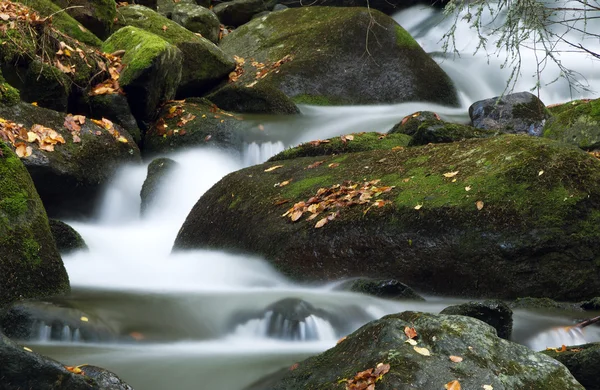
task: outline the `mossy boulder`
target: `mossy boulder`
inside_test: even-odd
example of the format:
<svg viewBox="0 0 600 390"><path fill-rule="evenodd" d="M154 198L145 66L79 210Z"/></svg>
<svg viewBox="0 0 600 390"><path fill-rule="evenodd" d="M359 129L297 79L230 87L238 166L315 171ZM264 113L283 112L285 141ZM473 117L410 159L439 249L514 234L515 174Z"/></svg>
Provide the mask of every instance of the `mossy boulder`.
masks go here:
<svg viewBox="0 0 600 390"><path fill-rule="evenodd" d="M479 129L496 131L513 134L528 134L534 136L541 136L546 121L552 116L541 100L536 96L528 92L520 92L491 98L473 103L469 108L469 114L473 126Z"/></svg>
<svg viewBox="0 0 600 390"><path fill-rule="evenodd" d="M205 97L210 100L223 109L234 112L243 113L280 115L299 114L300 111L294 102L289 97L279 90L268 85L259 85L248 87L242 84L234 83L227 83L212 93Z"/></svg>
<svg viewBox="0 0 600 390"><path fill-rule="evenodd" d="M430 120L422 122L414 133L408 146L414 146L425 145L429 143L447 143L474 138L482 138L491 137L497 135L497 131L479 129L467 125L452 123L436 120Z"/></svg>
<svg viewBox="0 0 600 390"><path fill-rule="evenodd" d="M210 0L205 0L209 4L202 4L194 0L181 0L177 3L172 0L149 0L155 2L157 6L152 6L145 4L141 2L136 2L136 4L142 5L152 9L156 11L163 16L171 20L173 10L176 4L197 4L206 7L210 7Z"/></svg>
<svg viewBox="0 0 600 390"><path fill-rule="evenodd" d="M513 326L513 312L507 304L498 300L487 300L480 302L469 302L457 305L450 306L443 309L439 314L454 315L460 315L475 318L484 322L493 327L497 332L498 337L508 340L510 340Z"/></svg>
<svg viewBox="0 0 600 390"><path fill-rule="evenodd" d="M177 3L174 7L171 18L175 22L190 31L201 34L203 37L216 44L218 44L219 39L220 25L219 19L217 17L210 9L194 4Z"/></svg>
<svg viewBox="0 0 600 390"><path fill-rule="evenodd" d="M544 128L543 135L545 137L575 144L580 147L587 150L591 150L600 148L600 99L592 100L576 101L564 104L559 109L555 109L555 114L553 118L547 122Z"/></svg>
<svg viewBox="0 0 600 390"><path fill-rule="evenodd" d="M177 168L178 163L168 158L157 158L151 162L148 166L146 179L143 184L140 194L141 200L141 215L146 214L147 209L152 206L152 204L156 199L158 190L164 186L165 179L173 170Z"/></svg>
<svg viewBox="0 0 600 390"><path fill-rule="evenodd" d="M103 43L98 37L88 30L76 20L67 12L63 12L61 7L55 4L50 0L20 0L19 2L35 10L43 17L47 17L52 15L52 25L65 34L74 39L82 43L93 46L98 47Z"/></svg>
<svg viewBox="0 0 600 390"><path fill-rule="evenodd" d="M600 383L598 380L598 368L600 365L600 343L591 343L582 345L568 347L566 351L562 351L558 352L553 350L546 350L541 352L562 363L580 383L584 386L586 390L600 390Z"/></svg>
<svg viewBox="0 0 600 390"><path fill-rule="evenodd" d="M11 107L0 106L0 118L21 124L28 130L35 124L44 126L57 132L65 140L64 144L58 143L54 145L54 151L41 150L36 142L26 144L32 148L32 154L22 159L33 180L48 213L52 217L73 217L92 216L104 186L122 164L129 162L140 162L140 152L132 137L116 124L112 130L116 130L122 139L118 139L103 126L96 125L88 118L76 134L81 139L77 143L70 130L65 127L65 114L23 103Z"/></svg>
<svg viewBox="0 0 600 390"><path fill-rule="evenodd" d="M84 240L78 232L69 225L59 220L51 219L50 218L49 223L52 235L53 236L58 250L63 254L67 254L73 251L82 250L87 250L88 248Z"/></svg>
<svg viewBox="0 0 600 390"><path fill-rule="evenodd" d="M222 110L206 99L200 98L190 98L183 102L172 102L165 105L159 113L159 118L146 134L144 141L144 153L151 155L170 152L186 148L202 146L215 146L238 153L242 151L245 133L253 126L233 114Z"/></svg>
<svg viewBox="0 0 600 390"><path fill-rule="evenodd" d="M363 371L376 368L379 363L389 365L389 372L383 373L376 383L376 388L384 390L418 388L423 389L441 389L451 381L458 381L463 389L477 389L487 385L496 390L521 390L532 389L547 390L584 389L564 366L555 360L520 345L497 337L493 328L483 322L469 317L431 314L412 312L397 313L367 324L350 335L332 349L303 361L274 383L263 385L262 390L294 390L307 389L340 390L347 389L349 384L359 382ZM415 328L417 335L417 343L414 347L406 342L405 327ZM458 356L462 358L462 362L454 363L448 356ZM370 376L363 373L362 380Z"/></svg>
<svg viewBox="0 0 600 390"><path fill-rule="evenodd" d="M385 134L374 132L367 132L365 133L357 133L329 139L307 142L293 148L287 149L271 157L268 161L278 161L310 156L329 156L347 153L375 150L381 149L382 150L402 149L409 144L411 137L403 134Z"/></svg>
<svg viewBox="0 0 600 390"><path fill-rule="evenodd" d="M19 159L7 145L0 141L0 306L20 299L41 297L69 292L69 282L67 274L51 234L46 213L29 174Z"/></svg>
<svg viewBox="0 0 600 390"><path fill-rule="evenodd" d="M408 101L424 101L455 106L459 104L455 89L450 79L406 31L391 18L378 11L364 8L307 7L282 10L253 20L237 29L222 39L221 48L228 54L248 59L242 67L243 72L236 82L246 85L267 84L279 89L298 103L321 105L396 103Z"/></svg>
<svg viewBox="0 0 600 390"><path fill-rule="evenodd" d="M545 312L549 311L564 310L577 310L578 308L576 303L564 302L558 302L552 299L544 297L522 297L524 298L519 298L508 304L513 309L522 309Z"/></svg>
<svg viewBox="0 0 600 390"><path fill-rule="evenodd" d="M113 30L114 19L117 17L116 0L53 0L51 1L66 11L66 13L72 17L78 22L102 40L108 38L111 34Z"/></svg>
<svg viewBox="0 0 600 390"><path fill-rule="evenodd" d="M134 26L157 35L166 41L180 49L183 55L182 74L177 96L184 97L202 95L222 81L226 80L230 72L236 67L232 57L226 54L218 47L207 39L197 35L149 8L137 5L130 5L119 8L119 18L118 25Z"/></svg>
<svg viewBox="0 0 600 390"><path fill-rule="evenodd" d="M407 300L425 301L425 299L418 294L411 288L405 284L393 279L356 278L348 280L336 286L336 290L349 291L360 293L373 296L384 299Z"/></svg>
<svg viewBox="0 0 600 390"><path fill-rule="evenodd" d="M264 256L280 271L297 280L330 280L358 276L396 278L423 292L474 297L515 298L521 296L540 296L565 300L588 299L596 295L599 287L600 215L600 161L573 146L541 138L520 135L489 138L392 150L378 150L323 157L305 157L256 165L227 175L203 195L191 211L176 238L174 249L215 248L249 252ZM317 211L329 207L314 218L308 208L314 202ZM332 219L320 228L314 227L325 217Z"/></svg>
<svg viewBox="0 0 600 390"><path fill-rule="evenodd" d="M280 0L279 3L290 7L323 6L356 7L369 7L380 11L386 14L390 15L401 10L417 4L424 4L436 7L443 7L447 2L447 0L314 0L308 3L302 0Z"/></svg>
<svg viewBox="0 0 600 390"><path fill-rule="evenodd" d="M419 111L421 112L416 112L405 117L391 129L388 132L388 134L399 133L406 134L412 136L417 130L420 125L425 121L441 121L440 116L436 113L429 111Z"/></svg>
<svg viewBox="0 0 600 390"><path fill-rule="evenodd" d="M173 99L181 79L182 71L182 53L176 46L172 45L160 37L137 27L128 26L122 28L113 34L102 46L102 50L110 53L119 50L126 50L121 62L126 65L120 76L119 81L127 97L132 112L138 121L148 123L156 117L157 108L166 101Z"/></svg>
<svg viewBox="0 0 600 390"><path fill-rule="evenodd" d="M0 72L0 104L8 106L14 105L20 102L20 95L19 90L8 84Z"/></svg>
<svg viewBox="0 0 600 390"><path fill-rule="evenodd" d="M230 1L222 2L213 7L213 11L223 25L237 27L250 21L253 17L255 15L262 12L271 10L277 1L269 0L270 1L260 0L234 0Z"/></svg>
<svg viewBox="0 0 600 390"><path fill-rule="evenodd" d="M142 133L135 118L132 113L126 96L119 94L107 94L103 95L98 95L86 96L85 100L79 108L79 112L85 113L89 116L95 118L106 118L116 123L126 130L133 138L138 145L141 143Z"/></svg>

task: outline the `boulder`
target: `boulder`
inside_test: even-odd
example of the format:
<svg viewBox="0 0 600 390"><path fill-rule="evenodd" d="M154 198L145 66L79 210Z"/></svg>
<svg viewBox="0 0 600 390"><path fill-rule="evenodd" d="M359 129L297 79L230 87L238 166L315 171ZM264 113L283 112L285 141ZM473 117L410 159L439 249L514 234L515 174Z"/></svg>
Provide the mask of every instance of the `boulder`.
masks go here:
<svg viewBox="0 0 600 390"><path fill-rule="evenodd" d="M425 299L418 294L411 288L405 284L393 279L356 278L344 282L338 285L336 289L360 293L385 299L404 300L410 300L425 301Z"/></svg>
<svg viewBox="0 0 600 390"><path fill-rule="evenodd" d="M4 78L0 72L0 104L7 106L12 106L20 102L20 94L19 90L10 85Z"/></svg>
<svg viewBox="0 0 600 390"><path fill-rule="evenodd" d="M73 118L61 113L24 103L20 103L12 107L0 106L0 117L9 122L13 129L21 128L34 134L31 142L27 142L27 137L21 138L17 135L11 146L21 145L22 161L32 178L48 213L51 217L80 217L93 215L103 187L123 163L140 161L140 152L132 137L125 131L116 125L107 128L106 122L101 127L87 118L83 124L76 123ZM31 148L26 151L25 146ZM36 140L35 135L41 140Z"/></svg>
<svg viewBox="0 0 600 390"><path fill-rule="evenodd" d="M404 134L385 134L373 132L366 132L347 135L324 140L320 140L307 142L293 148L287 149L273 156L268 160L269 162L293 159L298 157L317 156L334 156L339 154L375 150L398 150L403 148L409 144L411 137Z"/></svg>
<svg viewBox="0 0 600 390"><path fill-rule="evenodd" d="M19 159L8 146L0 140L0 307L17 299L41 297L69 292L69 280L60 256L50 232L47 216L30 176ZM3 133L0 129L0 139Z"/></svg>
<svg viewBox="0 0 600 390"><path fill-rule="evenodd" d="M322 6L356 7L369 7L380 11L386 14L390 15L399 11L417 4L424 4L440 8L444 7L448 0L314 0L310 2L299 0L280 0L280 3L289 7Z"/></svg>
<svg viewBox="0 0 600 390"><path fill-rule="evenodd" d="M455 380L454 388L479 389L486 385L495 390L516 390L537 389L541 390L584 389L564 366L557 361L523 346L497 337L493 328L477 319L461 316L440 315L412 312L397 313L367 324L350 335L333 348L323 353L300 362L273 382L263 381L262 390L338 389L365 388L371 383L370 388L385 389L438 389L449 388ZM416 345L408 344L405 327L414 328Z"/></svg>
<svg viewBox="0 0 600 390"><path fill-rule="evenodd" d="M59 6L61 9L65 9L67 14L69 15L103 41L110 36L113 30L114 19L117 17L116 0L52 0L52 2Z"/></svg>
<svg viewBox="0 0 600 390"><path fill-rule="evenodd" d="M90 117L97 118L106 118L118 124L129 133L139 146L142 138L142 134L135 118L132 113L126 95L116 93L108 94L87 96L85 104L81 108L81 113L87 113Z"/></svg>
<svg viewBox="0 0 600 390"><path fill-rule="evenodd" d="M181 79L182 69L182 53L178 48L156 35L136 27L128 26L120 29L104 42L101 50L110 53L120 50L126 51L121 61L125 66L119 78L119 82L127 97L132 112L138 121L148 123L155 118L157 107L165 102L174 98Z"/></svg>
<svg viewBox="0 0 600 390"><path fill-rule="evenodd" d="M240 84L232 83L228 83L205 97L223 109L234 112L241 113L280 115L299 114L300 110L292 100L279 90L267 85L258 85L250 87Z"/></svg>
<svg viewBox="0 0 600 390"><path fill-rule="evenodd" d="M172 20L188 30L200 34L205 38L217 45L219 40L220 22L214 12L204 7L194 4L178 3L174 6L171 18Z"/></svg>
<svg viewBox="0 0 600 390"><path fill-rule="evenodd" d="M452 81L433 60L429 57L409 34L391 18L377 11L363 8L307 7L282 10L253 20L233 31L222 39L221 47L225 53L249 60L238 65L234 82L249 86L266 84L278 88L297 103L321 105L384 104L412 101L425 101L453 106L458 106L458 99Z"/></svg>
<svg viewBox="0 0 600 390"><path fill-rule="evenodd" d="M467 125L446 122L435 120L433 121L425 121L421 123L415 133L413 134L408 146L416 146L425 145L431 143L449 143L474 138L482 138L491 137L497 134L495 131L478 129Z"/></svg>
<svg viewBox="0 0 600 390"><path fill-rule="evenodd" d="M45 302L27 301L12 304L0 318L0 330L7 336L13 339L20 340L48 341L79 342L115 342L118 338L117 334L106 324L99 319L89 314L77 309Z"/></svg>
<svg viewBox="0 0 600 390"><path fill-rule="evenodd" d="M574 144L586 150L596 150L600 148L600 99L595 100L583 100L570 102L554 109L554 117L547 122L544 128L543 135L548 138L559 140L565 142Z"/></svg>
<svg viewBox="0 0 600 390"><path fill-rule="evenodd" d="M600 311L600 297L595 297L590 300L581 303L580 307L585 310L598 311Z"/></svg>
<svg viewBox="0 0 600 390"><path fill-rule="evenodd" d="M181 81L178 90L178 97L201 96L222 81L226 80L230 72L236 67L232 57L226 54L218 47L207 39L199 36L150 9L139 5L129 5L118 9L121 15L118 24L138 27L157 35L181 50L183 57Z"/></svg>
<svg viewBox="0 0 600 390"><path fill-rule="evenodd" d="M233 0L217 4L213 9L213 11L223 25L237 27L247 23L257 14L262 12L271 10L275 4L277 0L271 0L267 1L263 0Z"/></svg>
<svg viewBox="0 0 600 390"><path fill-rule="evenodd" d="M388 134L400 133L409 135L411 136L415 134L418 128L423 122L428 121L440 121L442 120L438 114L433 112L427 111L423 111L419 112L416 112L405 117L391 129L388 132Z"/></svg>
<svg viewBox="0 0 600 390"><path fill-rule="evenodd" d="M187 217L175 240L174 249L213 248L250 252L264 257L281 272L297 280L323 281L359 276L395 278L423 292L460 296L507 298L534 296L576 301L596 296L600 286L597 258L600 247L600 189L596 184L600 179L600 161L573 146L537 137L506 135L498 137L399 149L387 149L330 156L305 157L256 165L227 175L203 195Z"/></svg>
<svg viewBox="0 0 600 390"><path fill-rule="evenodd" d="M482 321L493 327L497 332L498 337L508 340L510 340L513 325L512 312L508 305L501 301L497 300L487 300L480 302L469 302L462 304L449 306L442 310L439 314L458 315L472 317Z"/></svg>
<svg viewBox="0 0 600 390"><path fill-rule="evenodd" d="M586 390L600 390L600 383L598 380L598 368L600 365L600 343L591 343L582 345L568 347L565 351L557 351L550 349L541 352L564 364L567 368L580 384L584 386Z"/></svg>
<svg viewBox="0 0 600 390"><path fill-rule="evenodd" d="M50 219L49 222L51 232L56 244L57 248L61 254L67 254L73 251L84 250L88 249L87 245L84 240L78 232L66 223L55 219Z"/></svg>
<svg viewBox="0 0 600 390"><path fill-rule="evenodd" d="M549 298L541 297L526 297L520 298L508 303L511 309L521 309L537 311L541 311L545 312L549 310L577 310L578 308L577 303L565 302L558 302Z"/></svg>
<svg viewBox="0 0 600 390"><path fill-rule="evenodd" d="M136 4L142 5L152 9L156 11L163 16L171 20L173 10L176 4L195 4L203 6L208 8L210 5L210 0L206 0L209 4L201 4L194 0L181 0L176 3L171 0L151 0L156 2L156 6L151 6L144 4L140 2L136 2Z"/></svg>
<svg viewBox="0 0 600 390"><path fill-rule="evenodd" d="M543 102L534 95L528 92L521 92L492 98L473 103L469 108L469 114L473 126L479 129L489 130L513 134L528 134L534 136L541 136L545 123L552 116L546 108Z"/></svg>
<svg viewBox="0 0 600 390"><path fill-rule="evenodd" d="M159 118L146 134L144 141L144 152L150 155L155 154L165 153L186 148L201 146L215 146L241 153L243 145L243 136L252 126L247 122L243 122L240 117L220 109L205 98L190 98L183 102L177 101L166 104L159 113Z"/></svg>
<svg viewBox="0 0 600 390"><path fill-rule="evenodd" d="M148 165L147 176L143 184L140 195L141 197L141 215L145 215L147 209L152 206L152 204L156 199L158 190L163 187L165 179L173 170L177 168L178 163L168 158L157 158Z"/></svg>
<svg viewBox="0 0 600 390"><path fill-rule="evenodd" d="M85 365L80 368L81 372L76 373L67 369L64 365L56 361L38 354L13 342L7 337L0 333L0 367L2 367L2 389L7 390L33 389L40 390L134 390L114 374L98 367Z"/></svg>

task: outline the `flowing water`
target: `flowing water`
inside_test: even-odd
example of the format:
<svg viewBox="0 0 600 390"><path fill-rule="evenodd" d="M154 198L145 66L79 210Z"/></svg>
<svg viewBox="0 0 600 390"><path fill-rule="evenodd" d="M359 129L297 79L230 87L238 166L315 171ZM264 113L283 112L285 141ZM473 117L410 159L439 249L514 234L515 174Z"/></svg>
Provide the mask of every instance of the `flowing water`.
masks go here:
<svg viewBox="0 0 600 390"><path fill-rule="evenodd" d="M452 108L417 102L392 105L353 107L302 107L303 116L289 118L248 118L258 126L247 140L246 150L242 155L204 148L169 155L180 164L169 176L158 197L144 216L140 217L140 189L146 175L147 165L123 167L107 189L103 204L92 221L70 223L87 241L89 249L64 257L74 292L62 301L89 313L90 320L102 322L120 336L117 341L102 343L85 342L76 327L61 326L59 330L46 323L37 323L39 340L29 344L36 350L69 364L94 364L112 370L138 390L190 389L238 390L263 376L335 345L336 340L369 321L387 314L408 310L437 312L460 299L428 297L427 302L394 302L335 290L335 285L303 285L291 282L276 272L263 259L252 256L204 250L171 253L172 244L183 221L199 197L225 174L246 166L262 162L277 152L304 141L363 131L387 131L405 115L422 110L435 111L448 121L467 122L467 107L474 101L503 93L505 72L497 70L498 61L466 54L461 58L435 57L454 81L460 93L461 107ZM594 325L584 330L564 330L583 313L536 313L516 311L513 339L537 350L600 340L600 331ZM445 28L437 11L424 7L415 7L394 16L428 52L440 51L439 37ZM558 82L542 89L540 96L547 105L576 98L564 84ZM458 35L462 51L470 54L474 40L472 32L459 30ZM594 75L595 64L590 61L570 61L582 74ZM529 90L533 82L526 72L515 90Z"/></svg>

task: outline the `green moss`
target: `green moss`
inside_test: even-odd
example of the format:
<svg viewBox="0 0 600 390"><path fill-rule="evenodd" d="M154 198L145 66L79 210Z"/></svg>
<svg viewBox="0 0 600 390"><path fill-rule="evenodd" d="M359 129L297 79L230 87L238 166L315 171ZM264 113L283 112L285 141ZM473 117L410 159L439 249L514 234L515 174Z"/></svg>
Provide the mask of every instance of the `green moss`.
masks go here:
<svg viewBox="0 0 600 390"><path fill-rule="evenodd" d="M21 191L15 193L10 197L0 199L0 208L8 217L12 219L16 218L21 215L26 211L28 206L27 201L28 201L25 192Z"/></svg>
<svg viewBox="0 0 600 390"><path fill-rule="evenodd" d="M10 106L17 104L20 100L20 95L18 90L6 82L2 82L0 85L0 103L5 105Z"/></svg>
<svg viewBox="0 0 600 390"><path fill-rule="evenodd" d="M336 103L334 98L330 96L314 95L305 94L301 94L293 97L294 103L298 104L302 104L320 106L331 106L338 105L341 103Z"/></svg>
<svg viewBox="0 0 600 390"><path fill-rule="evenodd" d="M406 30L399 25L395 25L396 37L397 46L412 49L418 48L419 44L415 40Z"/></svg>
<svg viewBox="0 0 600 390"><path fill-rule="evenodd" d="M322 175L324 176L319 176L307 178L299 181L293 181L288 185L284 187L283 195L285 198L298 199L298 195L312 192L316 192L320 187L328 187L334 184L332 177L329 175Z"/></svg>
<svg viewBox="0 0 600 390"><path fill-rule="evenodd" d="M26 238L23 242L23 251L25 260L33 264L38 265L41 263L40 252L40 246L35 239L31 238Z"/></svg>
<svg viewBox="0 0 600 390"><path fill-rule="evenodd" d="M242 197L238 196L236 197L234 197L234 198L231 202L229 206L229 209L233 209L237 207L242 201Z"/></svg>
<svg viewBox="0 0 600 390"><path fill-rule="evenodd" d="M575 104L565 104L563 110L558 110L554 117L545 124L543 135L544 137L563 141L574 144L585 149L592 149L600 147L600 99L588 101L576 101Z"/></svg>

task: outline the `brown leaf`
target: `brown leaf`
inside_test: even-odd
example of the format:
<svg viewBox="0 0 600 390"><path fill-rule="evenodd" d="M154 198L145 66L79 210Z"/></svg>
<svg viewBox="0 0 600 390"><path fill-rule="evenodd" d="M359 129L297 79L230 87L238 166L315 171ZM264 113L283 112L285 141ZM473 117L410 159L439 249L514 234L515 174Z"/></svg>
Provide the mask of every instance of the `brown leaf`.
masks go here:
<svg viewBox="0 0 600 390"><path fill-rule="evenodd" d="M295 210L291 215L291 220L294 222L300 219L303 213L303 212L299 210Z"/></svg>
<svg viewBox="0 0 600 390"><path fill-rule="evenodd" d="M66 370L67 370L75 374L84 375L84 372L77 366L64 366Z"/></svg>
<svg viewBox="0 0 600 390"><path fill-rule="evenodd" d="M320 228L324 226L324 225L328 223L328 217L327 217L320 219L315 225L314 227L316 228Z"/></svg>
<svg viewBox="0 0 600 390"><path fill-rule="evenodd" d="M484 206L484 202L480 200L476 202L477 211L478 210L482 210Z"/></svg>
<svg viewBox="0 0 600 390"><path fill-rule="evenodd" d="M443 174L444 177L449 178L456 176L459 172L460 171L455 171L451 172L448 172Z"/></svg>
<svg viewBox="0 0 600 390"><path fill-rule="evenodd" d="M264 170L264 172L270 172L280 168L284 166L282 165L275 165L277 166L273 166Z"/></svg>
<svg viewBox="0 0 600 390"><path fill-rule="evenodd" d="M377 377L379 377L385 375L390 369L390 364L378 363L375 370L373 374Z"/></svg>
<svg viewBox="0 0 600 390"><path fill-rule="evenodd" d="M450 358L449 359L453 362L458 363L463 361L463 358L459 356L456 356L452 355L448 357Z"/></svg>
<svg viewBox="0 0 600 390"><path fill-rule="evenodd" d="M339 166L341 164L337 163L332 163L327 166L330 168L335 168Z"/></svg>
<svg viewBox="0 0 600 390"><path fill-rule="evenodd" d="M415 346L413 346L413 349L418 353L424 356L429 356L431 355L430 351L426 348L419 347Z"/></svg>
<svg viewBox="0 0 600 390"><path fill-rule="evenodd" d="M313 169L319 166L325 162L323 161L318 161L314 163L309 165L307 168L308 169Z"/></svg>
<svg viewBox="0 0 600 390"><path fill-rule="evenodd" d="M32 148L23 143L19 144L18 144L15 150L15 154L16 153L18 157L23 158L29 157L32 153Z"/></svg>
<svg viewBox="0 0 600 390"><path fill-rule="evenodd" d="M456 380L450 382L445 384L445 389L450 390L461 390L461 386L459 382Z"/></svg>
<svg viewBox="0 0 600 390"><path fill-rule="evenodd" d="M415 329L411 327L406 326L404 329L404 332L406 336L410 339L416 338L417 337L417 333Z"/></svg>

